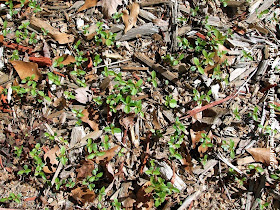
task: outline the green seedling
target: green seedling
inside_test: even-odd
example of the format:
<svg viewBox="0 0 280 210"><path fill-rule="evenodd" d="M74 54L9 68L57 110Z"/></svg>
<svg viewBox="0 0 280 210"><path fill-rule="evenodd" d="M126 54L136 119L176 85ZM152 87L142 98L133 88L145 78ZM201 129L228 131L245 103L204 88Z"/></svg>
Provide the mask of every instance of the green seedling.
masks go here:
<svg viewBox="0 0 280 210"><path fill-rule="evenodd" d="M120 128L116 128L114 124L112 123L111 122L110 126L105 127L104 130L109 133L112 133L114 135L116 133L121 133L121 129Z"/></svg>
<svg viewBox="0 0 280 210"><path fill-rule="evenodd" d="M157 82L156 73L157 72L153 71L152 70L151 77L149 77L147 81L150 82L152 82L153 87L157 88L157 84L158 86Z"/></svg>
<svg viewBox="0 0 280 210"><path fill-rule="evenodd" d="M171 54L168 54L164 57L163 55L162 59L166 62L170 64L171 66L175 66L179 64L180 61L184 58L184 54L172 56Z"/></svg>
<svg viewBox="0 0 280 210"><path fill-rule="evenodd" d="M108 150L110 148L109 137L110 136L106 135L104 137L104 142L102 142L102 145L105 150Z"/></svg>
<svg viewBox="0 0 280 210"><path fill-rule="evenodd" d="M105 187L104 186L99 190L98 197L98 201L97 208L101 210L102 209L102 210L106 210L106 208L102 208L102 201L103 197L106 195L105 191Z"/></svg>
<svg viewBox="0 0 280 210"><path fill-rule="evenodd" d="M236 107L233 112L234 115L237 120L241 120L241 118L239 112L238 107Z"/></svg>
<svg viewBox="0 0 280 210"><path fill-rule="evenodd" d="M82 124L82 120L79 118L81 118L85 115L81 112L84 110L80 110L72 109L72 111L76 116L78 119L76 123L76 125L80 126Z"/></svg>
<svg viewBox="0 0 280 210"><path fill-rule="evenodd" d="M212 66L214 65L214 61L213 59L215 55L215 53L213 52L207 53L207 51L203 49L202 53L205 59L204 59L203 63L204 65L208 65L208 64ZM197 66L196 63L195 65Z"/></svg>
<svg viewBox="0 0 280 210"><path fill-rule="evenodd" d="M71 92L65 91L64 90L64 95L66 98L67 99L72 100L70 99L75 99L75 97Z"/></svg>
<svg viewBox="0 0 280 210"><path fill-rule="evenodd" d="M120 157L124 156L124 154L128 151L124 148L120 148L122 149L118 152L118 157Z"/></svg>
<svg viewBox="0 0 280 210"><path fill-rule="evenodd" d="M63 145L60 149L60 153L59 157L58 157L60 162L64 165L66 165L66 164L68 160L67 156L66 155L66 149Z"/></svg>
<svg viewBox="0 0 280 210"><path fill-rule="evenodd" d="M172 157L174 157L180 160L182 159L182 157L178 150L183 142L185 136L184 133L186 130L185 126L180 122L178 117L177 117L173 126L173 127L175 130L175 132L171 135L170 140L168 143L169 147L169 151Z"/></svg>
<svg viewBox="0 0 280 210"><path fill-rule="evenodd" d="M11 31L7 29L8 23L6 19L3 23L3 28L2 33L4 37L6 37L8 33L12 32Z"/></svg>
<svg viewBox="0 0 280 210"><path fill-rule="evenodd" d="M36 165L35 171L34 175L37 176L41 176L46 182L47 180L45 173L42 170L45 165L42 160L40 156L41 152L40 144L38 143L34 146L36 147L31 150L33 151L30 151L29 155L33 158Z"/></svg>
<svg viewBox="0 0 280 210"><path fill-rule="evenodd" d="M223 7L227 7L228 4L228 0L220 0L221 4L222 2Z"/></svg>
<svg viewBox="0 0 280 210"><path fill-rule="evenodd" d="M177 38L178 42L178 47L183 48L181 49L185 49L190 48L190 44L188 40L189 39L187 39L183 37L183 38L178 36Z"/></svg>
<svg viewBox="0 0 280 210"><path fill-rule="evenodd" d="M239 185L243 186L245 181L246 181L246 177L244 177L240 179L237 177L235 177L235 181L238 182Z"/></svg>
<svg viewBox="0 0 280 210"><path fill-rule="evenodd" d="M252 112L252 117L254 121L258 121L258 107L256 107L258 106L254 107L253 114Z"/></svg>
<svg viewBox="0 0 280 210"><path fill-rule="evenodd" d="M151 167L149 168L150 169L144 172L148 175L152 175L150 177L150 181L151 185L146 188L145 191L147 193L152 193L153 197L155 201L155 207L159 207L165 200L167 196L172 195L172 193L178 193L180 192L177 188L173 187L172 183L171 182L167 182L165 185L165 180L160 177L157 176L160 175L160 172L158 167L155 167L155 164L153 160L150 161Z"/></svg>
<svg viewBox="0 0 280 210"><path fill-rule="evenodd" d="M123 13L119 12L121 13L115 12L117 13L114 13L112 17L116 22L120 22L121 19L123 15Z"/></svg>
<svg viewBox="0 0 280 210"><path fill-rule="evenodd" d="M197 6L193 9L192 7L190 10L191 14L193 17L196 16L199 10L199 7Z"/></svg>
<svg viewBox="0 0 280 210"><path fill-rule="evenodd" d="M76 183L75 183L70 177L66 185L65 186L69 188L73 188L74 187Z"/></svg>
<svg viewBox="0 0 280 210"><path fill-rule="evenodd" d="M23 170L18 171L17 175L18 174L19 175L23 175L25 173L27 176L31 171L32 170L28 168L28 165L24 165Z"/></svg>
<svg viewBox="0 0 280 210"><path fill-rule="evenodd" d="M226 143L228 142L224 140L222 141L222 145L221 147L225 150L223 151L228 151L230 152L230 156L233 160L235 157L235 145L233 140L231 138L229 143Z"/></svg>
<svg viewBox="0 0 280 210"><path fill-rule="evenodd" d="M203 138L200 138L200 142L202 142L202 146L203 148L208 147L213 147L214 146L212 142L211 143L211 139L204 133L201 133L201 137Z"/></svg>
<svg viewBox="0 0 280 210"><path fill-rule="evenodd" d="M101 59L99 54L95 55L93 62L93 63L95 67L98 66L98 63L99 65L102 61L102 59Z"/></svg>
<svg viewBox="0 0 280 210"><path fill-rule="evenodd" d="M87 159L92 159L98 156L102 156L106 153L104 152L99 152L98 150L98 146L97 144L93 142L91 138L89 138L86 146L87 148L87 150L89 154L87 157Z"/></svg>
<svg viewBox="0 0 280 210"><path fill-rule="evenodd" d="M24 146L16 147L18 146L14 146L14 150L16 150L14 152L19 159L22 153L23 147Z"/></svg>
<svg viewBox="0 0 280 210"><path fill-rule="evenodd" d="M192 66L191 69L193 71L195 71L196 69L200 72L198 73L204 74L205 73L203 67L202 69L202 64L201 63L197 57L194 57L193 60L193 64L194 62L195 66Z"/></svg>
<svg viewBox="0 0 280 210"><path fill-rule="evenodd" d="M49 32L49 31L43 28L41 28L42 31L44 36L47 36Z"/></svg>
<svg viewBox="0 0 280 210"><path fill-rule="evenodd" d="M19 204L21 202L20 198L21 200L22 195L21 194L17 194L17 195L13 193L11 193L10 192L9 197L5 198L1 198L0 201L2 203L4 203L8 201L14 201Z"/></svg>
<svg viewBox="0 0 280 210"><path fill-rule="evenodd" d="M257 16L258 18L262 18L263 16L264 15L269 13L269 9L268 9L261 11ZM258 10L256 10L256 13L258 13Z"/></svg>
<svg viewBox="0 0 280 210"><path fill-rule="evenodd" d="M97 45L101 45L103 42L104 39L105 41L105 43L108 47L114 44L115 38L117 34L110 32L106 32L103 28L103 23L101 22L97 22L96 24L98 28L96 30L97 34L95 36L95 41Z"/></svg>
<svg viewBox="0 0 280 210"><path fill-rule="evenodd" d="M264 209L268 208L268 207L270 204L270 202L265 202L264 204L260 198L257 198L258 204L259 202L260 210L264 210Z"/></svg>
<svg viewBox="0 0 280 210"><path fill-rule="evenodd" d="M95 182L99 180L103 175L103 172L96 173L98 172L98 168L95 169L93 169L92 172L92 176L88 176L87 178L83 180L82 184L87 186L89 189L89 190L93 191L95 187L95 184L92 182Z"/></svg>
<svg viewBox="0 0 280 210"><path fill-rule="evenodd" d="M165 103L166 106L171 108L175 108L177 105L177 101L176 100L171 97L173 96L166 96L165 99L166 100Z"/></svg>
<svg viewBox="0 0 280 210"><path fill-rule="evenodd" d="M241 61L249 60L253 61L254 60L253 57L252 57L250 52L246 52L245 50L242 50L242 55L243 55L241 59Z"/></svg>
<svg viewBox="0 0 280 210"><path fill-rule="evenodd" d="M85 25L81 28L83 29L83 33L84 35L89 34L89 29L88 31L89 25Z"/></svg>
<svg viewBox="0 0 280 210"><path fill-rule="evenodd" d="M121 205L120 201L119 203L117 198L116 197L112 203L112 205L113 205L115 210L122 210Z"/></svg>
<svg viewBox="0 0 280 210"><path fill-rule="evenodd" d="M264 126L260 124L257 126L260 128L262 128L262 131L264 135L267 135L272 136L273 133L274 135L277 134L277 129L272 130L271 126L265 125L267 126Z"/></svg>
<svg viewBox="0 0 280 210"><path fill-rule="evenodd" d="M42 10L40 6L37 1L38 0L29 0L29 4L28 4L30 8L34 9L34 13L36 13Z"/></svg>
<svg viewBox="0 0 280 210"><path fill-rule="evenodd" d="M193 92L194 95L193 100L197 102L199 104L197 105L202 105L202 102L205 100L209 103L211 99L210 96L212 94L212 90L209 90L205 96L204 94L200 95L201 94L197 91L199 90L194 89Z"/></svg>
<svg viewBox="0 0 280 210"><path fill-rule="evenodd" d="M254 170L260 173L264 172L264 169L262 167L258 166L257 167L253 165L248 165L248 169L251 171Z"/></svg>
<svg viewBox="0 0 280 210"><path fill-rule="evenodd" d="M195 48L194 46L195 51L199 53L200 52L204 49L206 48L207 42L206 41L201 39L202 38L197 38L195 42ZM192 49L193 49L193 47L189 45L189 48Z"/></svg>
<svg viewBox="0 0 280 210"><path fill-rule="evenodd" d="M54 60L53 65L53 67L60 67L60 68L64 67L64 64L61 63L64 61L64 57L62 56Z"/></svg>
<svg viewBox="0 0 280 210"><path fill-rule="evenodd" d="M66 180L62 179L61 181L57 176L55 179L55 189L58 190L60 189L61 185L65 184L66 182Z"/></svg>
<svg viewBox="0 0 280 210"><path fill-rule="evenodd" d="M11 55L11 60L19 60L19 54L18 50L14 50L12 56Z"/></svg>
<svg viewBox="0 0 280 210"><path fill-rule="evenodd" d="M208 155L206 155L208 154L204 155L203 159L201 158L200 160L203 166L205 166L206 162L207 164Z"/></svg>
<svg viewBox="0 0 280 210"><path fill-rule="evenodd" d="M19 11L15 10L14 9L13 1L11 0L9 0L5 2L6 6L7 4L9 8L9 14L12 18L12 16L17 14L18 12Z"/></svg>
<svg viewBox="0 0 280 210"><path fill-rule="evenodd" d="M51 133L46 132L44 133L45 137L47 137L51 140L53 141L54 139L55 141L55 137L57 136L57 134L55 131L54 135L49 134Z"/></svg>
<svg viewBox="0 0 280 210"><path fill-rule="evenodd" d="M60 77L57 75L51 72L50 72L46 75L48 75L48 79L54 83L55 85L59 86L60 84Z"/></svg>

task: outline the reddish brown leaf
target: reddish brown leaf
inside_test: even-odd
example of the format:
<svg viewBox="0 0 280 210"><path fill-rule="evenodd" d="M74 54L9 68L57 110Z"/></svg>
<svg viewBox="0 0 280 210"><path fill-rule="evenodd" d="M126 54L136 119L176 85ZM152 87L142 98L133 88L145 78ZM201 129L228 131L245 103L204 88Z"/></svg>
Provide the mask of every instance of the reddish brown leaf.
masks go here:
<svg viewBox="0 0 280 210"><path fill-rule="evenodd" d="M134 25L136 27L137 18L140 10L140 8L139 4L135 3L134 2L131 6L130 15L127 10L125 10L122 12L123 14L122 18L125 25L125 28L124 33L125 33L131 29L132 29Z"/></svg>
<svg viewBox="0 0 280 210"><path fill-rule="evenodd" d="M83 110L82 113L84 116L82 117L81 118L82 121L89 124L91 128L95 131L98 131L99 129L99 124L95 122L99 119L99 115L97 110L94 110L90 108Z"/></svg>

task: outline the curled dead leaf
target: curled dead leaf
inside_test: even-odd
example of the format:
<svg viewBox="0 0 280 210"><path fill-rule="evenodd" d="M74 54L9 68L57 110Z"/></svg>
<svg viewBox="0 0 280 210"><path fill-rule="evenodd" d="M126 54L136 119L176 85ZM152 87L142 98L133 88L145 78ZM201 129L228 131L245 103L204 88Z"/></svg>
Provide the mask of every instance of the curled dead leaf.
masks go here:
<svg viewBox="0 0 280 210"><path fill-rule="evenodd" d="M126 117L122 117L119 121L122 126L125 127L126 130L130 128L130 127L134 125L134 116L135 118L134 114L132 114Z"/></svg>
<svg viewBox="0 0 280 210"><path fill-rule="evenodd" d="M91 101L93 97L92 95L92 91L88 89L90 88L88 86L84 88L83 87L79 88L78 87L75 91L76 95L75 97L78 102L85 104L90 101Z"/></svg>
<svg viewBox="0 0 280 210"><path fill-rule="evenodd" d="M121 147L117 145L117 146L114 147L108 150L104 151L101 152L105 152L105 154L101 156L97 156L96 159L95 158L97 164L102 161L105 160L108 162L115 156L116 152L116 151Z"/></svg>
<svg viewBox="0 0 280 210"><path fill-rule="evenodd" d="M85 0L85 2L78 10L78 12L88 9L97 5L97 0Z"/></svg>
<svg viewBox="0 0 280 210"><path fill-rule="evenodd" d="M122 0L102 0L97 3L97 6L101 6L102 7L102 11L106 18L107 17L111 17L112 15L113 14L117 12L117 7L122 4Z"/></svg>
<svg viewBox="0 0 280 210"><path fill-rule="evenodd" d="M79 203L84 205L84 204L88 203L93 202L96 196L94 192L95 191L91 191L86 187L79 187L77 188L72 190L71 193L72 197Z"/></svg>
<svg viewBox="0 0 280 210"><path fill-rule="evenodd" d="M138 191L136 195L137 199L136 200L136 208L137 210L144 209L152 209L154 205L154 202L153 197L151 193L146 193L146 189L150 186L151 186L151 182L149 181L147 181Z"/></svg>
<svg viewBox="0 0 280 210"><path fill-rule="evenodd" d="M67 54L64 54L64 55L56 57L53 59L53 62L55 62L55 60L62 58L64 59L62 60L64 61L60 62L60 64L67 65L72 64L70 63L75 63L76 61L75 57L71 55Z"/></svg>
<svg viewBox="0 0 280 210"><path fill-rule="evenodd" d="M76 169L77 173L77 179L81 179L85 178L89 176L92 176L92 171L95 167L94 162L90 160L86 160L81 163L83 165L80 168Z"/></svg>
<svg viewBox="0 0 280 210"><path fill-rule="evenodd" d="M19 76L21 79L25 79L27 77L31 77L34 73L35 77L34 80L38 81L41 77L41 74L36 63L31 62L27 62L15 60L14 61L10 61L10 62L13 66L17 72Z"/></svg>
<svg viewBox="0 0 280 210"><path fill-rule="evenodd" d="M269 165L272 163L278 165L278 161L277 161L275 156L270 154L272 154L272 150L271 152L270 148L249 148L251 149L247 149L247 153L248 151L253 157L256 162L260 162L268 166Z"/></svg>
<svg viewBox="0 0 280 210"><path fill-rule="evenodd" d="M93 109L94 108L87 108L89 109L84 109L82 112L82 114L85 116L81 117L81 119L82 121L89 124L91 128L95 131L98 131L99 129L99 124L95 122L98 121L99 117L98 111Z"/></svg>
<svg viewBox="0 0 280 210"><path fill-rule="evenodd" d="M60 44L62 44L73 43L75 38L74 37L72 34L62 33L55 33L57 34L52 34L52 37Z"/></svg>
<svg viewBox="0 0 280 210"><path fill-rule="evenodd" d="M59 161L57 159L58 155L59 157L60 151L60 150L58 146L56 146L53 148L47 152L46 152L44 156L45 166L43 167L43 171L46 173L53 173L55 172L57 167L59 163Z"/></svg>
<svg viewBox="0 0 280 210"><path fill-rule="evenodd" d="M124 33L125 33L131 29L132 29L134 25L136 27L137 18L139 14L140 10L140 8L139 4L135 3L134 2L131 6L130 12L130 16L129 13L127 10L125 10L121 13L123 13L122 19L125 25L125 28Z"/></svg>

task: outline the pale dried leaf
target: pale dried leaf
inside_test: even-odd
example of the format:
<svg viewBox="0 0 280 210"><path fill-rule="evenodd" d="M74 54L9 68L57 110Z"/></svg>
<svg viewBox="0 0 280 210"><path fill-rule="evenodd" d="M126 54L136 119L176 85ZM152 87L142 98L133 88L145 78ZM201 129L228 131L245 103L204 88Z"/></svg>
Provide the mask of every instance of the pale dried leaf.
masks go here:
<svg viewBox="0 0 280 210"><path fill-rule="evenodd" d="M252 155L256 162L261 162L266 165L270 165L270 163L274 163L274 164L278 165L278 161L276 160L275 156L273 156L271 151L270 148L249 148L251 149L247 149L247 153L248 152Z"/></svg>
<svg viewBox="0 0 280 210"><path fill-rule="evenodd" d="M117 12L117 7L122 4L122 0L100 0L102 1L98 2L97 6L102 6L102 10L103 14L107 17L111 17L112 15L113 14Z"/></svg>
<svg viewBox="0 0 280 210"><path fill-rule="evenodd" d="M127 10L125 10L122 12L123 14L122 18L125 25L125 28L124 33L125 33L131 29L132 29L134 25L136 27L137 18L140 10L140 8L139 4L135 3L134 3L131 5L130 16Z"/></svg>
<svg viewBox="0 0 280 210"><path fill-rule="evenodd" d="M77 97L75 97L78 102L85 104L90 101L91 101L93 97L92 95L92 91L88 89L90 88L88 86L84 88L82 87L83 88L79 88L75 90L76 96Z"/></svg>
<svg viewBox="0 0 280 210"><path fill-rule="evenodd" d="M44 158L45 162L45 166L43 167L43 171L46 173L53 173L55 172L57 167L59 163L59 161L57 159L58 155L59 157L60 151L60 150L58 146L56 146L50 150L49 151L45 153Z"/></svg>
<svg viewBox="0 0 280 210"><path fill-rule="evenodd" d="M95 191L91 191L86 187L79 187L71 191L71 194L73 198L81 204L83 204L83 205L88 202L88 203L93 202L96 196L94 192Z"/></svg>

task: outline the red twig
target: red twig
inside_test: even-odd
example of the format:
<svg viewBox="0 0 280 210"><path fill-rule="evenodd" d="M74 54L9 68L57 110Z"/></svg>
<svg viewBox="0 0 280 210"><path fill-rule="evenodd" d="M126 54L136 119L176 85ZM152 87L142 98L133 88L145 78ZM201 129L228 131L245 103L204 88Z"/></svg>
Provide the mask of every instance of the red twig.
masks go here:
<svg viewBox="0 0 280 210"><path fill-rule="evenodd" d="M29 57L29 60L33 62L38 63L39 66L51 66L52 64L52 62L50 58L46 57Z"/></svg>
<svg viewBox="0 0 280 210"><path fill-rule="evenodd" d="M67 77L65 75L54 70L53 69L53 73L63 77Z"/></svg>
<svg viewBox="0 0 280 210"><path fill-rule="evenodd" d="M187 114L189 115L180 118L180 119L184 119L189 118L200 112L201 112L207 109L222 103L231 99L237 96L239 94L233 94L223 99L216 101L215 101L211 103L206 105L199 108L197 108L193 110L188 111Z"/></svg>
<svg viewBox="0 0 280 210"><path fill-rule="evenodd" d="M27 47L17 44L13 43L10 43L3 41L3 45L6 47L13 49L16 49L22 52L27 52L29 54L33 54L33 51L34 49Z"/></svg>
<svg viewBox="0 0 280 210"><path fill-rule="evenodd" d="M260 90L260 92L264 93L265 92L274 87L278 85L277 84L273 84L271 85L270 85Z"/></svg>
<svg viewBox="0 0 280 210"><path fill-rule="evenodd" d="M122 139L122 143L125 144L126 144L127 130L128 129L125 129L124 134Z"/></svg>
<svg viewBox="0 0 280 210"><path fill-rule="evenodd" d="M140 78L134 71L132 75L138 80L142 79ZM143 84L145 84L145 81L143 79Z"/></svg>

